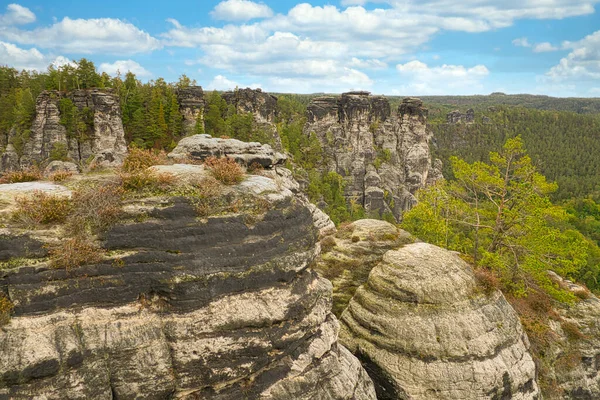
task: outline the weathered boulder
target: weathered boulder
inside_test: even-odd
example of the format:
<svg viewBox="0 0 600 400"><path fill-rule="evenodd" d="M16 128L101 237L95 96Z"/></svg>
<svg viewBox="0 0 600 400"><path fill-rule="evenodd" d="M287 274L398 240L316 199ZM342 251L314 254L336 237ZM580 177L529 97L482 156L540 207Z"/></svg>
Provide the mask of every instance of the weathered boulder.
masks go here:
<svg viewBox="0 0 600 400"><path fill-rule="evenodd" d="M179 104L179 109L183 117L184 134L189 135L194 133L197 123L202 124L202 129L204 126L204 111L206 104L202 87L198 86L190 86L192 87L178 88L176 91L177 100Z"/></svg>
<svg viewBox="0 0 600 400"><path fill-rule="evenodd" d="M168 156L175 160L183 160L187 159L202 160L212 156L219 157L228 157L245 166L250 166L255 163L260 165L265 168L270 168L285 161L285 156L274 151L270 145L262 144L255 142L244 142L234 139L213 138L207 134L195 135L182 139L177 146Z"/></svg>
<svg viewBox="0 0 600 400"><path fill-rule="evenodd" d="M77 163L84 162L93 162L100 165L119 165L127 154L127 149L121 117L120 102L118 96L109 89L94 89L90 90L77 90L67 93L55 91L43 91L36 100L36 114L29 139L24 145L19 161L19 166L23 168L42 163L50 158L52 152L57 150L57 146L61 146L71 160ZM89 131L84 139L69 136L65 127L60 122L61 117L59 103L62 98L69 98L79 111L89 110L92 116L88 127Z"/></svg>
<svg viewBox="0 0 600 400"><path fill-rule="evenodd" d="M488 294L480 288L469 266L456 254L426 243L414 243L386 253L381 263L371 271L367 283L359 288L341 318L342 328L340 339L362 362L376 384L378 399L536 399L540 397L536 379L536 366L528 351L529 343L516 313L498 290Z"/></svg>
<svg viewBox="0 0 600 400"><path fill-rule="evenodd" d="M380 217L386 215L400 220L403 212L416 204L415 191L440 178L442 172L433 168L429 147L430 135L426 128L427 111L419 99L409 98L405 99L396 112L392 112L389 101L381 96L372 96L367 92L349 92L337 97L318 97L311 102L307 109L307 123L304 129L306 135L315 134L319 140L324 152L324 171L334 171L343 176L346 182L345 197L364 207L369 215Z"/></svg>
<svg viewBox="0 0 600 400"><path fill-rule="evenodd" d="M44 254L30 254L0 268L0 290L14 305L12 318L0 331L0 398L21 399L37 398L54 399L154 399L177 398L202 399L375 399L373 384L357 359L337 342L339 323L331 311L331 284L310 269L318 253L317 234L310 211L288 190L265 176L249 176L240 185L221 187L214 215L198 215L196 190L203 190L204 166L153 166L153 173L171 174L180 185L165 195L126 197L121 222L100 234L96 242L103 249L101 261L70 269L52 268L45 259L31 259ZM18 227L9 226L0 237L0 255L5 247L1 243L24 243L31 239L20 236ZM64 236L60 225L46 229L39 239L55 246Z"/></svg>
<svg viewBox="0 0 600 400"><path fill-rule="evenodd" d="M387 222L379 220L366 219L357 221L341 227L334 235L327 236L321 240L321 254L315 270L333 283L333 312L339 317L345 309L359 286L365 283L371 270L380 262L387 251L398 248L403 245L415 242L411 235Z"/></svg>
<svg viewBox="0 0 600 400"><path fill-rule="evenodd" d="M58 172L66 172L75 174L80 172L77 164L70 162L60 161L56 160L49 163L46 167L44 171L45 175L49 175Z"/></svg>

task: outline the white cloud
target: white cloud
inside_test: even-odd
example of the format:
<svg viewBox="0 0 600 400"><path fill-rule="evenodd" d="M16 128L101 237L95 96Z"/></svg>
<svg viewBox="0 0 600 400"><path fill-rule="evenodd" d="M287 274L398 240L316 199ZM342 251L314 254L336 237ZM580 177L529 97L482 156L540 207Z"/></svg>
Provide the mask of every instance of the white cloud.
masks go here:
<svg viewBox="0 0 600 400"><path fill-rule="evenodd" d="M244 85L237 82L229 79L222 75L218 75L213 78L213 80L204 87L208 90L224 90L222 91L232 90L236 88L243 88L247 87L254 88L260 88L263 86L260 84L256 84L256 83L248 85Z"/></svg>
<svg viewBox="0 0 600 400"><path fill-rule="evenodd" d="M119 71L123 76L128 72L132 72L138 77L146 78L152 76L152 73L147 70L142 66L138 63L130 59L127 60L119 60L112 63L102 63L99 68L99 71L108 73L110 75L116 76Z"/></svg>
<svg viewBox="0 0 600 400"><path fill-rule="evenodd" d="M19 70L23 69L30 70L36 69L40 70L45 68L46 59L40 51L34 48L28 50L20 48L13 44L0 41L0 58L5 63Z"/></svg>
<svg viewBox="0 0 600 400"><path fill-rule="evenodd" d="M403 64L399 64L395 67L402 77L409 82L398 90L404 93L421 95L428 94L472 94L480 91L483 87L483 81L489 74L489 70L483 65L477 65L470 68L460 65L449 65L445 64L440 66L430 67L426 64L418 60L414 60Z"/></svg>
<svg viewBox="0 0 600 400"><path fill-rule="evenodd" d="M17 4L9 4L7 7L7 12L4 14L0 14L0 26L17 25L27 24L36 21L36 15L27 8Z"/></svg>
<svg viewBox="0 0 600 400"><path fill-rule="evenodd" d="M59 68L68 65L72 67L77 67L77 63L63 56L57 56L50 64L56 68Z"/></svg>
<svg viewBox="0 0 600 400"><path fill-rule="evenodd" d="M246 21L258 18L268 18L273 16L273 11L266 5L247 0L226 0L218 4L211 13L214 18L219 20L234 21Z"/></svg>
<svg viewBox="0 0 600 400"><path fill-rule="evenodd" d="M552 44L548 42L545 42L537 44L533 47L533 51L537 53L546 52L551 52L559 50L559 48L552 45Z"/></svg>
<svg viewBox="0 0 600 400"><path fill-rule="evenodd" d="M72 19L66 16L64 19L49 26L28 30L24 30L12 27L0 31L0 38L20 44L33 45L43 48L73 53L92 54L97 53L120 54L129 54L147 52L161 48L161 43L155 38L131 24L122 20L109 18L89 19Z"/></svg>
<svg viewBox="0 0 600 400"><path fill-rule="evenodd" d="M532 46L531 44L526 37L521 38L515 39L512 42L513 45L520 47L527 47L527 48Z"/></svg>
<svg viewBox="0 0 600 400"><path fill-rule="evenodd" d="M361 59L353 57L347 66L362 69L384 69L388 67L388 64L380 60L376 59Z"/></svg>
<svg viewBox="0 0 600 400"><path fill-rule="evenodd" d="M574 42L564 42L562 46L565 49L570 49L571 51L566 57L562 58L558 64L549 70L546 76L554 81L596 79L600 79L600 30L583 38L582 40Z"/></svg>

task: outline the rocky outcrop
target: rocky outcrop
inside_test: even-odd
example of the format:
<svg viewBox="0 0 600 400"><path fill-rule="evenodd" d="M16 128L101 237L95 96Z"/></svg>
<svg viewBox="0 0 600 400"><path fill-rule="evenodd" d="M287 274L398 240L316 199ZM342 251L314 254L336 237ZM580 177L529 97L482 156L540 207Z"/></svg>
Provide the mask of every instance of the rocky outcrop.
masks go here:
<svg viewBox="0 0 600 400"><path fill-rule="evenodd" d="M345 178L346 183L345 194L348 200L352 200L364 207L368 214L379 217L386 215L401 220L402 213L417 203L414 194L418 189L441 177L441 171L433 168L429 147L430 135L426 128L427 111L420 100L411 98L405 99L396 112L392 112L389 102L386 98L379 96L372 96L367 92L350 92L338 97L321 97L314 99L308 107L308 122L304 130L306 135L315 134L320 142L325 154L325 170L336 172Z"/></svg>
<svg viewBox="0 0 600 400"><path fill-rule="evenodd" d="M448 124L471 123L475 122L475 114L473 109L469 109L464 114L457 110L451 112L447 114L446 119Z"/></svg>
<svg viewBox="0 0 600 400"><path fill-rule="evenodd" d="M379 399L539 399L540 395L535 378L536 370L534 361L528 351L529 343L516 313L498 290L487 293L481 289L468 265L456 254L425 243L414 243L386 253L381 263L371 271L367 283L359 288L341 318L342 327L341 340L361 361L375 382Z"/></svg>
<svg viewBox="0 0 600 400"><path fill-rule="evenodd" d="M234 139L213 138L207 134L189 136L181 140L173 151L168 155L171 159L178 160L191 159L200 161L212 156L217 157L228 157L247 167L257 164L265 168L270 168L276 165L281 164L285 161L285 156L274 151L270 145L262 144L255 142L244 142Z"/></svg>
<svg viewBox="0 0 600 400"><path fill-rule="evenodd" d="M245 88L223 93L222 96L229 106L233 106L238 114L245 114L249 113L253 115L254 121L258 128L268 132L272 138L272 143L276 150L281 151L282 147L281 141L275 124L278 112L277 103L277 97L264 92L260 89L255 89Z"/></svg>
<svg viewBox="0 0 600 400"><path fill-rule="evenodd" d="M398 248L403 245L414 242L414 238L408 233L385 221L368 219L356 221L343 226L334 234L326 237L321 240L322 251L315 269L320 274L331 281L333 285L333 312L339 317L348 305L357 288L365 283L371 270L380 262L387 251Z"/></svg>
<svg viewBox="0 0 600 400"><path fill-rule="evenodd" d="M7 147L2 162L2 170L22 168L40 164L49 159L52 153L60 148L68 158L77 163L86 162L93 162L100 165L117 165L122 162L127 152L122 122L119 98L109 89L95 89L91 90L77 90L67 93L55 91L43 91L36 100L36 113L29 137L22 150L22 154L18 154L12 146ZM81 113L90 115L86 127L87 131L78 138L74 135L69 135L66 128L61 123L61 117L59 103L62 98L69 98Z"/></svg>
<svg viewBox="0 0 600 400"><path fill-rule="evenodd" d="M559 305L554 309L560 318L550 319L549 326L554 339L543 350L544 380L550 383L549 393L544 393L544 398L551 399L567 399L588 400L600 398L600 299L591 293L584 287L562 278L551 272L552 279L563 288L574 294L581 300L571 306Z"/></svg>
<svg viewBox="0 0 600 400"><path fill-rule="evenodd" d="M19 258L0 271L0 289L14 305L11 321L0 330L0 398L23 399L35 398L58 399L160 399L173 398L208 399L376 399L372 384L357 359L337 343L338 323L331 311L331 284L310 269L318 253L317 236L310 210L275 180L262 176L249 176L238 186L221 187L222 193L217 198L225 207L215 214L200 217L186 182L197 182L202 189L209 173L201 166L184 166L160 167L160 173L171 173L182 186L158 197L127 197L122 221L100 235L96 243L103 248L101 261L71 269L51 268L45 259L32 260L33 254L15 254ZM61 242L61 225L36 234L36 239L22 237L16 228L7 228L0 240ZM103 182L110 182L110 176L103 176Z"/></svg>
<svg viewBox="0 0 600 400"><path fill-rule="evenodd" d="M189 135L194 133L196 129L196 124L202 124L202 129L204 126L204 111L206 104L202 87L198 86L192 86L184 88L178 88L176 91L177 100L179 104L179 108L183 118L183 127L184 135Z"/></svg>

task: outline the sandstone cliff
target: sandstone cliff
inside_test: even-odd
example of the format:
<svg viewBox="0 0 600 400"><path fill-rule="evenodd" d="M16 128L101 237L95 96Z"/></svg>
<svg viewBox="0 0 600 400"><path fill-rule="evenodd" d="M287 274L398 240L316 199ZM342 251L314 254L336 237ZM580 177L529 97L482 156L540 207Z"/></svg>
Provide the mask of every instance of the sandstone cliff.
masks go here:
<svg viewBox="0 0 600 400"><path fill-rule="evenodd" d="M208 399L376 399L372 382L356 358L337 342L339 323L331 311L331 284L310 269L319 251L312 213L278 178L249 175L239 185L219 187L218 206L207 215L198 213L198 203L211 178L203 165L152 166L150 174L170 174L176 185L165 194L140 193L126 197L119 222L94 239L102 256L99 261L68 269L52 267L44 243L51 248L64 241L63 225L49 225L30 232L8 218L0 239L0 293L14 305L11 319L0 331L0 398L23 399L35 398L58 399L160 399L173 398ZM119 177L105 175L94 178L74 178L66 187L44 183L0 185L4 217L14 209L16 198L37 189L68 197L82 185L117 185Z"/></svg>
<svg viewBox="0 0 600 400"><path fill-rule="evenodd" d="M429 147L430 135L426 128L427 111L420 100L408 98L393 113L387 98L380 96L372 96L367 92L350 92L337 97L321 97L314 99L308 107L308 122L304 130L306 135L315 134L320 142L325 154L326 171L335 171L346 179L345 196L364 206L369 214L380 217L387 214L401 220L402 212L413 206L416 202L414 192L440 177L439 164L433 167Z"/></svg>
<svg viewBox="0 0 600 400"><path fill-rule="evenodd" d="M184 134L187 135L194 133L197 123L204 124L204 111L206 104L202 87L198 86L192 86L190 87L177 89L176 93L178 102L180 106L180 111L183 117L183 126Z"/></svg>
<svg viewBox="0 0 600 400"><path fill-rule="evenodd" d="M122 162L127 152L122 122L119 98L108 89L95 89L91 90L75 90L67 94L55 91L43 91L36 100L36 115L30 131L30 135L22 150L22 154L18 154L12 145L8 145L2 157L1 171L22 168L40 164L49 159L51 152L60 145L65 149L69 158L76 162L92 162L105 165L117 165ZM85 109L91 113L91 126L86 127L86 132L81 134L77 137L68 134L67 129L60 122L61 117L59 103L62 98L69 98L80 112Z"/></svg>
<svg viewBox="0 0 600 400"><path fill-rule="evenodd" d="M281 141L275 124L278 111L277 104L277 97L264 92L260 89L253 89L248 88L244 89L237 89L234 91L223 93L222 97L229 105L234 107L237 113L244 114L251 113L254 118L254 122L258 128L263 130L268 133L272 138L273 144L276 150L281 151L282 147Z"/></svg>

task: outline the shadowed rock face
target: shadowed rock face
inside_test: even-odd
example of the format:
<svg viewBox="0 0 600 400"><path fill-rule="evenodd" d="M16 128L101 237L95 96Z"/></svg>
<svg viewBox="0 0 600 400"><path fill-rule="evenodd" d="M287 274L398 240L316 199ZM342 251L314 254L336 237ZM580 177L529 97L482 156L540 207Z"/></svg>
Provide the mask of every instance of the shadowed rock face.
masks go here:
<svg viewBox="0 0 600 400"><path fill-rule="evenodd" d="M426 121L427 111L419 99L409 98L405 99L396 112L392 112L388 100L381 96L372 96L367 92L350 92L337 97L320 97L313 100L307 110L308 122L304 130L307 135L314 133L318 138L325 153L325 170L334 171L343 176L346 181L345 196L364 206L368 213L380 216L388 214L400 220L403 211L412 207L416 202L414 192L441 177L441 170L433 167L429 149L430 134L426 131Z"/></svg>
<svg viewBox="0 0 600 400"><path fill-rule="evenodd" d="M379 399L539 399L540 395L535 378L535 364L528 351L529 343L515 312L499 291L487 295L479 288L470 267L455 254L425 243L414 243L386 253L381 263L371 271L367 283L358 289L341 319L342 327L341 340L363 363L375 383Z"/></svg>
<svg viewBox="0 0 600 400"><path fill-rule="evenodd" d="M101 262L68 270L50 269L45 262L30 263L24 259L19 267L0 270L0 289L14 304L14 313L9 323L0 330L0 398L27 399L34 397L52 399L160 399L173 398L208 399L376 399L372 383L356 358L337 343L338 322L331 312L331 284L310 269L318 253L317 236L310 210L274 180L260 176L250 176L238 186L226 188L226 201L240 201L241 211L199 219L190 199L174 196L130 199L123 222L101 235L99 243L110 252ZM177 165L157 168L162 173L172 172L177 179L206 177L202 167ZM12 244L30 242L39 248L39 243L8 230L0 239L0 251Z"/></svg>
<svg viewBox="0 0 600 400"><path fill-rule="evenodd" d="M204 125L204 109L206 104L202 87L198 86L192 86L190 87L177 89L176 94L183 120L184 132L189 135L194 132L195 127L198 122Z"/></svg>
<svg viewBox="0 0 600 400"><path fill-rule="evenodd" d="M8 170L28 167L42 162L48 159L55 144L63 144L68 150L69 157L77 162L90 160L102 165L117 165L122 162L127 152L122 122L119 98L109 89L95 89L91 90L75 90L67 94L56 91L43 91L36 100L36 116L31 128L31 134L23 149L23 155L19 158L11 144L7 148L2 160L1 170ZM67 137L67 132L64 126L60 124L59 100L65 97L70 98L77 107L81 110L88 108L93 115L93 127L89 134L90 138L83 141Z"/></svg>

